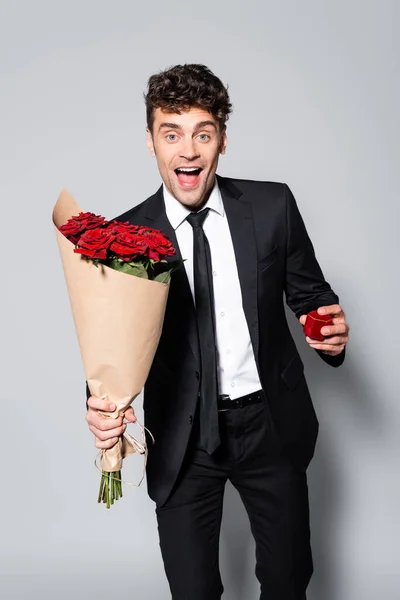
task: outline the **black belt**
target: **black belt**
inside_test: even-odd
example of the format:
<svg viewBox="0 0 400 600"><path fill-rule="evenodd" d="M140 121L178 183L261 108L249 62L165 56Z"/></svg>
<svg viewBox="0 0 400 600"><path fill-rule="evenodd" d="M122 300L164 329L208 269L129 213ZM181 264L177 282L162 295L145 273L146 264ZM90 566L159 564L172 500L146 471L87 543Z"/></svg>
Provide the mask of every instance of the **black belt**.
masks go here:
<svg viewBox="0 0 400 600"><path fill-rule="evenodd" d="M262 402L262 389L257 391L243 396L235 399L231 399L229 395L220 395L218 398L218 411L222 411L245 407L251 404Z"/></svg>

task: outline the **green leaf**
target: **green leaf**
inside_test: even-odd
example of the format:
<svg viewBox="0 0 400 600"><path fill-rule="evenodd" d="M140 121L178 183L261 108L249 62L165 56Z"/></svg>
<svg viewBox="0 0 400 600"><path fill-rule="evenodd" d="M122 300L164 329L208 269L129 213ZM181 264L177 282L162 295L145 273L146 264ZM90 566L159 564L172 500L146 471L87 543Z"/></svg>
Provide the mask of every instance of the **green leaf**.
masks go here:
<svg viewBox="0 0 400 600"><path fill-rule="evenodd" d="M155 276L153 280L162 283L167 283L169 282L171 277L171 272L169 271L165 271L167 272L160 273Z"/></svg>
<svg viewBox="0 0 400 600"><path fill-rule="evenodd" d="M164 261L159 261L154 263L149 270L149 279L160 282L167 283L169 282L172 272L179 268L183 265L183 260L180 259L172 262Z"/></svg>
<svg viewBox="0 0 400 600"><path fill-rule="evenodd" d="M121 272L143 278L148 279L148 274L146 268L144 264L140 262L132 262L128 263L124 261L121 261L117 259L112 259L109 263L109 267Z"/></svg>

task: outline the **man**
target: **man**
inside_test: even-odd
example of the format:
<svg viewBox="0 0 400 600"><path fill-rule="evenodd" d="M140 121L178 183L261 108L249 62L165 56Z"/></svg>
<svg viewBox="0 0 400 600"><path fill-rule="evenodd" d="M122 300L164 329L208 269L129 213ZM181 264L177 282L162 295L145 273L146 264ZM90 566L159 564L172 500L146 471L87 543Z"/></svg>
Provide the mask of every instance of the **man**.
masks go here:
<svg viewBox="0 0 400 600"><path fill-rule="evenodd" d="M261 585L261 600L303 600L313 568L311 557L306 469L313 455L318 426L299 355L286 322L283 297L303 325L308 312L315 309L333 316L334 325L321 330L327 337L321 342L307 337L307 341L330 366L339 366L344 360L349 328L337 297L324 278L291 191L286 184L227 178L216 175L219 155L225 153L227 143L226 124L231 108L227 90L216 76L203 65L178 65L149 78L146 100L148 149L156 159L163 184L155 194L117 219L164 230L185 260L184 267L173 273L162 336L144 391L145 423L156 439L154 447L150 441L147 474L149 496L155 501L161 550L173 600L220 600L223 590L218 564L218 549L224 487L228 478L238 490L247 510L256 544L256 573ZM126 427L121 418L116 421L102 419L95 410L113 410L108 402L89 396L87 421L96 438L96 448L110 448ZM129 422L136 420L131 407L124 415Z"/></svg>

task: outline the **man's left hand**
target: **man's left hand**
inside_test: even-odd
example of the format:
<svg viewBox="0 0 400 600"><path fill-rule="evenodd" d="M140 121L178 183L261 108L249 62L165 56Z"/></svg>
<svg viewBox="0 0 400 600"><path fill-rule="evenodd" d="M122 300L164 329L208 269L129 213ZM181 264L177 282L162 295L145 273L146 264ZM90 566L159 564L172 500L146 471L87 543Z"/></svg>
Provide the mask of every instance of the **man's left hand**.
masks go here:
<svg viewBox="0 0 400 600"><path fill-rule="evenodd" d="M316 340L306 336L306 340L311 347L317 350L320 350L329 355L334 356L338 355L344 350L349 338L348 333L350 328L346 321L346 316L340 305L336 304L333 305L318 307L318 314L328 314L332 317L333 325L325 326L321 327L321 334L327 336L323 341ZM300 323L304 326L307 315L302 315L299 319Z"/></svg>

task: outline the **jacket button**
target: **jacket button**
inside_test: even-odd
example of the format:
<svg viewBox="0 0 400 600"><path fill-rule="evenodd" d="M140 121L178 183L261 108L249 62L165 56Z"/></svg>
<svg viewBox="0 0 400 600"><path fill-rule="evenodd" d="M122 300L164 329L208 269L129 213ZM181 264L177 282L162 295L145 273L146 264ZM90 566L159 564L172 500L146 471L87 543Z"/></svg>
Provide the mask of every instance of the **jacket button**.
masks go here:
<svg viewBox="0 0 400 600"><path fill-rule="evenodd" d="M199 372L197 370L196 372L196 379L199 380L200 376Z"/></svg>
<svg viewBox="0 0 400 600"><path fill-rule="evenodd" d="M191 414L189 417L189 423L192 424L193 422L193 417Z"/></svg>

